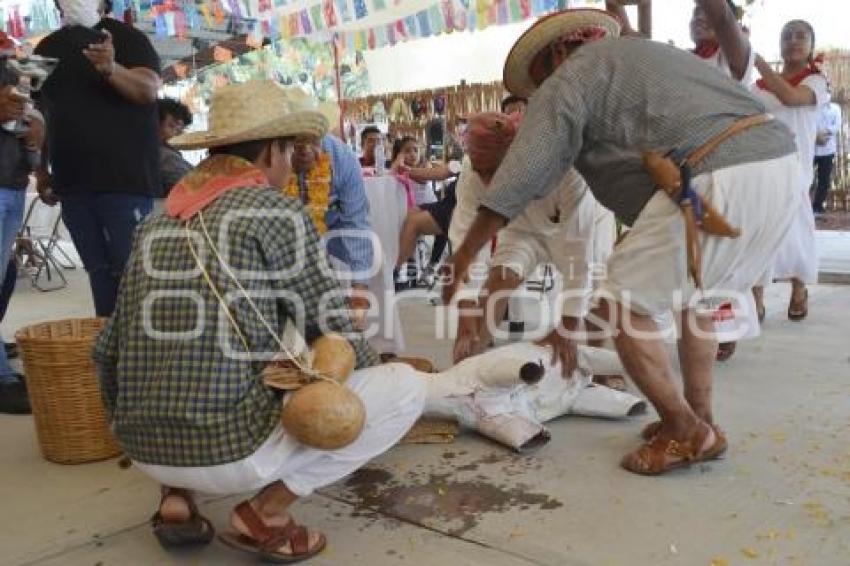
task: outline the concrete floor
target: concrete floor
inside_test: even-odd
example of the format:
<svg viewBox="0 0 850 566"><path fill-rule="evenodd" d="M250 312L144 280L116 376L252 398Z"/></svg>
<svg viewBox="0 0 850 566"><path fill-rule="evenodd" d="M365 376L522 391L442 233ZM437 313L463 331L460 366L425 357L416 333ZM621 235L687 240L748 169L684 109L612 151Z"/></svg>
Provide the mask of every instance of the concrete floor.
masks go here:
<svg viewBox="0 0 850 566"><path fill-rule="evenodd" d="M843 277L843 283L850 282L847 278L850 274L850 232L844 231L817 231L817 242L819 253L821 275L821 281Z"/></svg>
<svg viewBox="0 0 850 566"><path fill-rule="evenodd" d="M850 286L812 287L810 319L794 324L784 318L789 287L776 285L768 290L768 314L762 339L742 344L731 362L718 366L716 389L718 421L727 429L732 445L726 460L652 479L634 476L617 468L620 456L637 445L637 433L650 417L624 423L568 417L552 424L553 441L532 455L518 456L475 436L464 435L451 445L401 446L372 462L366 470L297 504L294 513L302 522L322 528L331 543L312 565L397 565L412 564L483 565L542 564L551 565L698 566L744 564L850 566L850 319ZM31 417L0 416L0 490L4 511L0 520L0 564L78 565L251 564L253 559L215 543L198 552L176 554L163 552L151 534L147 522L158 500L157 487L135 469L121 470L114 461L74 466L55 465L41 459ZM7 337L14 328L36 321L89 314L91 306L83 273L72 271L70 288L50 293L35 292L22 278L3 329ZM430 356L445 366L450 342L433 340L428 331L436 309L417 299L403 308L403 318L418 325L407 324L409 351ZM221 530L227 527L228 510L243 497L202 499L201 508Z"/></svg>

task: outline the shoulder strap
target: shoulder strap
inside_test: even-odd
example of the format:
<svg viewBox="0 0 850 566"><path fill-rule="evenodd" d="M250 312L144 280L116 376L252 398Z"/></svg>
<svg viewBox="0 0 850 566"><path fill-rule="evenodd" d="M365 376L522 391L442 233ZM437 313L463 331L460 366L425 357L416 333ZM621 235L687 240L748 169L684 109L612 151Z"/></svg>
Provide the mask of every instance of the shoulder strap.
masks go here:
<svg viewBox="0 0 850 566"><path fill-rule="evenodd" d="M693 152L686 158L685 163L692 167L696 166L715 150L722 143L728 139L752 127L772 121L775 118L769 114L758 114L735 121L731 126L714 137Z"/></svg>

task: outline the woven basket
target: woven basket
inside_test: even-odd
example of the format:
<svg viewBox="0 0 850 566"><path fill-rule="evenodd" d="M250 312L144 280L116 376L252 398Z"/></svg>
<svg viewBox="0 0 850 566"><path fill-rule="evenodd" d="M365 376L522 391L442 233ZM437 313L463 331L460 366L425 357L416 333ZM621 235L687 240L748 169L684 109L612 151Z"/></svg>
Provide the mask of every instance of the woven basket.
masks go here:
<svg viewBox="0 0 850 566"><path fill-rule="evenodd" d="M69 464L102 460L118 455L121 450L109 431L102 403L92 355L93 342L106 321L102 319L69 319L38 324L20 329L16 334L23 365L40 447L45 458L56 463Z"/></svg>

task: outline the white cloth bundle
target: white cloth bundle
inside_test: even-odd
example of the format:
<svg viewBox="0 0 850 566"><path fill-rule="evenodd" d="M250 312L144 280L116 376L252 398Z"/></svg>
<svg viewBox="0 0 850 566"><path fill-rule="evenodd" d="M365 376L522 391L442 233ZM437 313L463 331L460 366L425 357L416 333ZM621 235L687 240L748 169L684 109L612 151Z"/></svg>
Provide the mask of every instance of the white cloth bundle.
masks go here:
<svg viewBox="0 0 850 566"><path fill-rule="evenodd" d="M551 349L530 343L516 343L500 347L467 359L442 373L427 376L428 390L424 414L432 417L457 419L459 423L518 451L544 444L550 436L543 423L563 415L572 414L609 418L621 418L638 414L647 407L641 398L592 384L592 375L626 374L617 356L613 351L583 346L578 346L578 368L568 380L562 377L560 363L551 364Z"/></svg>

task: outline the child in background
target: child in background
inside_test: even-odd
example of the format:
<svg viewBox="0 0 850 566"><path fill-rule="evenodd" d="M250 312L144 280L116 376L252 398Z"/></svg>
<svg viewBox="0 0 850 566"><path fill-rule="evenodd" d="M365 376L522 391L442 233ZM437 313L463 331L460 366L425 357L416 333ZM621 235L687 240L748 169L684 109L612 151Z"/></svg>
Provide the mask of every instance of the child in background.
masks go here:
<svg viewBox="0 0 850 566"><path fill-rule="evenodd" d="M435 202L437 198L429 182L421 183L414 180L408 175L410 168L421 168L421 153L419 143L414 137L405 136L394 142L391 160L391 169L407 187L410 199L415 207Z"/></svg>

